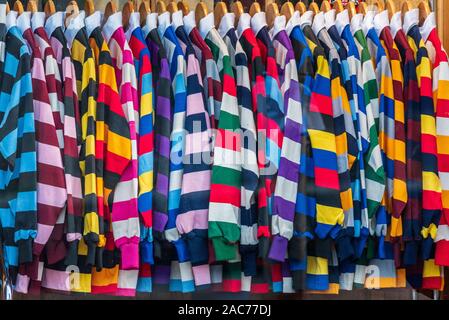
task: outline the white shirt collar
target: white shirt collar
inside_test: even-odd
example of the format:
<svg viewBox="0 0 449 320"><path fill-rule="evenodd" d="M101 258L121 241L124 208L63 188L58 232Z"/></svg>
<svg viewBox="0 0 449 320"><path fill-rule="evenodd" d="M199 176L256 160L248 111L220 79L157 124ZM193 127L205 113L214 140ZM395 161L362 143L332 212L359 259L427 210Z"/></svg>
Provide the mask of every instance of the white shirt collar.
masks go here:
<svg viewBox="0 0 449 320"><path fill-rule="evenodd" d="M302 29L304 26L305 25L312 25L314 13L313 12L309 10L310 11L306 11L303 15L302 14L300 18L300 22Z"/></svg>
<svg viewBox="0 0 449 320"><path fill-rule="evenodd" d="M101 22L102 18L101 13L100 11L96 11L89 16L85 18L85 24L88 37L90 37L91 34L93 30L97 27L101 27Z"/></svg>
<svg viewBox="0 0 449 320"><path fill-rule="evenodd" d="M153 30L157 28L157 13L151 13L147 15L146 20L145 26L142 29L143 32L145 37L147 37L149 33Z"/></svg>
<svg viewBox="0 0 449 320"><path fill-rule="evenodd" d="M272 30L271 28L270 32L272 39L280 32L284 30L285 32L286 21L286 17L283 15L277 15L274 20Z"/></svg>
<svg viewBox="0 0 449 320"><path fill-rule="evenodd" d="M427 40L431 32L436 28L436 24L435 13L433 12L431 12L427 17L424 22L420 30L424 41L428 41Z"/></svg>
<svg viewBox="0 0 449 320"><path fill-rule="evenodd" d="M62 12L56 12L50 16L46 19L45 26L46 31L48 36L50 37L56 28L61 27L63 27L63 21L64 13Z"/></svg>
<svg viewBox="0 0 449 320"><path fill-rule="evenodd" d="M185 30L189 35L192 30L192 29L196 27L196 25L194 12L193 10L183 17L183 21Z"/></svg>
<svg viewBox="0 0 449 320"><path fill-rule="evenodd" d="M184 23L183 22L183 14L181 10L175 11L177 12L172 13L171 17L172 21L172 25L175 30L179 27L181 26L182 27Z"/></svg>
<svg viewBox="0 0 449 320"><path fill-rule="evenodd" d="M163 36L163 33L164 35L166 29L171 25L170 20L170 14L168 11L158 15L158 30L160 35Z"/></svg>
<svg viewBox="0 0 449 320"><path fill-rule="evenodd" d="M237 31L239 38L240 38L243 33L246 29L251 28L251 16L247 13L242 13L239 18L238 24L237 27Z"/></svg>
<svg viewBox="0 0 449 320"><path fill-rule="evenodd" d="M45 12L34 12L31 18L31 23L33 31L40 27L43 27L45 23L45 16L46 18Z"/></svg>
<svg viewBox="0 0 449 320"><path fill-rule="evenodd" d="M16 26L16 22L18 13L16 11L10 10L10 11L6 16L6 26L8 30L12 27Z"/></svg>
<svg viewBox="0 0 449 320"><path fill-rule="evenodd" d="M140 27L140 13L138 12L132 12L130 15L128 29L125 34L128 41L129 41L130 37L131 37L132 33L136 28Z"/></svg>
<svg viewBox="0 0 449 320"><path fill-rule="evenodd" d="M24 33L27 29L31 28L31 12L27 11L25 11L17 17L16 22L17 25L21 32Z"/></svg>
<svg viewBox="0 0 449 320"><path fill-rule="evenodd" d="M65 31L65 34L69 47L71 47L74 39L79 30L83 27L84 27L84 13L83 15L81 11L80 12L77 16L70 20L70 22Z"/></svg>
<svg viewBox="0 0 449 320"><path fill-rule="evenodd" d="M373 29L374 27L374 18L376 14L376 11L372 10L368 10L363 20L362 26L365 36L368 34L369 30Z"/></svg>
<svg viewBox="0 0 449 320"><path fill-rule="evenodd" d="M317 34L317 37L319 33L324 27L325 29L325 22L324 13L322 12L318 12L314 17L312 25L312 29L316 36Z"/></svg>
<svg viewBox="0 0 449 320"><path fill-rule="evenodd" d="M116 30L122 27L122 13L123 12L119 11L109 16L103 27L103 33L106 41L109 42L110 39Z"/></svg>
<svg viewBox="0 0 449 320"><path fill-rule="evenodd" d="M404 15L404 19L403 26L404 32L407 34L412 27L419 24L419 9L417 8L415 8L411 10L406 12Z"/></svg>
<svg viewBox="0 0 449 320"><path fill-rule="evenodd" d="M260 30L265 26L267 26L265 12L259 12L255 14L254 15L251 19L251 26L253 31L256 36Z"/></svg>
<svg viewBox="0 0 449 320"><path fill-rule="evenodd" d="M386 10L383 11L375 15L374 20L374 26L378 35L382 32L384 28L389 26L389 24L388 11Z"/></svg>
<svg viewBox="0 0 449 320"><path fill-rule="evenodd" d="M218 30L219 33L221 37L224 37L230 29L234 28L234 25L235 17L234 13L228 12L222 18L219 25Z"/></svg>
<svg viewBox="0 0 449 320"><path fill-rule="evenodd" d="M353 34L358 31L362 29L363 15L364 14L358 13L352 17L350 25L351 31Z"/></svg>
<svg viewBox="0 0 449 320"><path fill-rule="evenodd" d="M332 9L324 13L325 23L326 29L328 29L328 30L333 26L335 25L336 14L336 10L334 9Z"/></svg>
<svg viewBox="0 0 449 320"><path fill-rule="evenodd" d="M349 17L348 10L345 9L336 15L336 26L339 33L342 34L342 33L344 29L350 22Z"/></svg>
<svg viewBox="0 0 449 320"><path fill-rule="evenodd" d="M289 21L287 22L286 27L287 34L290 35L295 26L300 26L300 12L295 10Z"/></svg>
<svg viewBox="0 0 449 320"><path fill-rule="evenodd" d="M401 16L401 12L396 12L392 17L390 22L390 26L393 38L395 38L397 33L401 28L402 30Z"/></svg>
<svg viewBox="0 0 449 320"><path fill-rule="evenodd" d="M211 13L210 13L199 21L199 31L202 37L205 38L210 31L210 30L214 28L214 16L212 11Z"/></svg>

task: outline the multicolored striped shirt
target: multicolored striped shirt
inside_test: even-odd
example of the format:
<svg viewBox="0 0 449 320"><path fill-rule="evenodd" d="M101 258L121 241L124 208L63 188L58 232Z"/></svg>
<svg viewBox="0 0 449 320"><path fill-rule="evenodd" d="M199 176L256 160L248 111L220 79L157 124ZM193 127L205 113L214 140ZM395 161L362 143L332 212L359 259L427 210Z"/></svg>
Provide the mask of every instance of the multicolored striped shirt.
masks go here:
<svg viewBox="0 0 449 320"><path fill-rule="evenodd" d="M138 196L138 158L137 145L139 129L139 110L137 81L132 52L127 41L122 25L122 15L120 11L109 17L103 27L103 35L108 43L116 76L118 91L120 95L121 102L130 131L131 149L131 158L115 189L112 210L112 228L116 247L121 250L121 259L117 295L134 295L138 277L139 259L140 226L137 200Z"/></svg>
<svg viewBox="0 0 449 320"><path fill-rule="evenodd" d="M241 137L238 131L240 127L240 119L234 75L228 50L220 35L214 26L214 15L210 13L200 21L199 29L200 33L210 48L218 67L221 80L223 84L223 95L219 114L215 114L215 119L218 120L213 150L214 157L213 161L209 208L208 236L212 241L216 261L234 260L237 255L237 242L240 238L241 173L242 169L241 162Z"/></svg>
<svg viewBox="0 0 449 320"><path fill-rule="evenodd" d="M32 262L33 242L37 235L37 172L35 116L33 108L32 83L30 64L30 53L20 31L15 24L7 22L13 17L6 17L7 29L5 41L5 55L2 66L0 93L0 116L1 120L0 131L0 220L2 228L2 247L5 285L15 285L19 265ZM8 16L15 14L11 11Z"/></svg>

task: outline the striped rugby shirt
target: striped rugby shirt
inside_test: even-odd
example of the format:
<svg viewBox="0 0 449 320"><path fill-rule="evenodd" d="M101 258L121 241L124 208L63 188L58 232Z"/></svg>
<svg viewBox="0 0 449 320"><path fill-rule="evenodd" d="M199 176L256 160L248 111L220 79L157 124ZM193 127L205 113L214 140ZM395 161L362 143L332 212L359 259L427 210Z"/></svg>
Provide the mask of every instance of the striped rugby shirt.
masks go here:
<svg viewBox="0 0 449 320"><path fill-rule="evenodd" d="M117 287L119 262L115 254L115 248L113 235L111 211L113 198L112 194L116 187L126 167L131 159L131 147L130 134L125 115L120 101L115 72L109 48L100 30L101 16L98 11L85 18L86 28L89 39L89 44L93 51L93 57L95 62L97 78L97 116L96 120L97 136L97 147L101 148L96 154L97 167L101 171L103 181L101 185L103 189L99 191L103 196L101 205L104 213L100 217L100 239L97 250L96 261L96 267L92 272L92 293L115 293Z"/></svg>
<svg viewBox="0 0 449 320"><path fill-rule="evenodd" d="M103 26L103 35L108 43L116 75L117 85L123 110L129 126L131 145L131 160L125 169L115 190L112 211L112 227L115 244L121 253L121 258L117 294L128 296L134 296L138 276L140 231L138 207L137 201L138 195L138 163L137 142L139 130L139 114L137 88L137 81L132 52L127 41L122 25L122 15L120 11L110 16Z"/></svg>
<svg viewBox="0 0 449 320"><path fill-rule="evenodd" d="M389 27L388 13L386 10L374 16L374 26L383 46L385 47L388 56L392 74L393 84L394 114L394 144L392 148L394 149L394 161L393 168L394 174L392 187L393 189L393 195L391 201L391 218L389 236L397 239L402 236L402 214L408 199L406 184L405 133L404 110L403 83L403 77L400 53L395 43ZM399 262L398 255L398 251L396 248L395 257L395 262L397 266Z"/></svg>
<svg viewBox="0 0 449 320"><path fill-rule="evenodd" d="M45 30L57 61L61 76L63 100L63 128L64 132L63 145L63 158L67 198L67 202L65 216L61 224L57 223L46 247L50 248L54 238L59 240L60 238L64 237L67 243L73 243L71 246L75 250L69 250L70 245L66 245L67 249L67 253L64 260L54 264L45 263L43 272L42 283L42 287L63 291L70 291L69 283L68 279L69 275L66 271L66 261L76 261L77 251L74 245L73 241L81 238L83 196L82 191L81 172L79 164L79 158L81 139L81 131L76 82L75 70L68 44L65 38L63 28L63 12L57 12L46 19L45 26Z"/></svg>
<svg viewBox="0 0 449 320"><path fill-rule="evenodd" d="M404 15L404 20L403 25L404 31L407 35L409 44L415 55L416 68L418 84L420 91L421 130L422 174L423 189L422 192L422 224L421 235L423 239L421 241L421 257L424 261L424 267L422 287L426 289L430 289L439 290L442 286L442 279L439 273L441 269L434 264L434 243L437 233L437 227L440 220L442 207L441 188L441 183L438 174L438 162L437 139L435 112L433 100L432 75L431 71L432 67L431 61L426 47L418 26L419 22L419 9L415 8ZM430 268L435 277L437 281L429 281L428 273Z"/></svg>
<svg viewBox="0 0 449 320"><path fill-rule="evenodd" d="M137 291L145 291L152 284L150 271L154 271L154 283L163 284L168 283L170 274L170 264L175 249L168 242L163 235L168 217L168 202L169 178L170 138L172 122L171 98L172 90L170 68L166 52L158 33L157 28L157 13L152 13L147 16L146 23L143 29L150 52L153 71L153 79L155 114L154 133L155 137L154 160L154 177L155 181L154 185L153 206L153 235L154 255L155 263L154 270L150 269L148 264L142 263L139 278Z"/></svg>
<svg viewBox="0 0 449 320"><path fill-rule="evenodd" d="M236 84L227 47L214 26L214 17L212 13L200 20L199 31L203 38L210 48L217 65L223 86L223 95L219 114L215 114L215 120L218 120L213 152L214 156L212 173L209 208L208 236L212 241L216 261L223 261L234 260L237 255L237 242L240 238L240 216L241 194L241 136L237 130L240 129L240 118L236 93Z"/></svg>
<svg viewBox="0 0 449 320"><path fill-rule="evenodd" d="M256 206L249 211L242 210L241 217L241 228L240 251L244 276L242 278L242 291L250 291L256 293L264 293L268 292L269 274L263 267L264 265L262 259L257 259L258 253L258 240L259 236L265 233L258 233L258 215L266 216L266 205L267 201L266 190L264 186L264 179L259 178L255 193ZM259 172L264 169L265 163L265 148L263 144L266 138L265 131L265 117L264 113L266 102L265 66L262 59L261 52L254 33L251 27L251 16L245 12L239 18L237 29L240 43L247 57L248 69L251 81L251 97L253 113L256 113L256 123L258 144L257 151L257 164Z"/></svg>
<svg viewBox="0 0 449 320"><path fill-rule="evenodd" d="M180 272L178 262L184 263L187 260L184 240L180 236L176 223L177 217L180 212L180 204L183 174L185 145L184 126L186 114L186 104L187 100L186 85L186 63L182 49L176 36L174 28L170 22L170 13L166 12L158 16L158 31L165 49L170 66L170 70L172 82L173 98L173 125L170 138L171 145L170 152L170 177L168 207L168 220L165 227L165 238L175 247L177 254L177 258L171 261L170 291L181 291L182 289L179 285L178 277L174 277Z"/></svg>
<svg viewBox="0 0 449 320"><path fill-rule="evenodd" d="M31 73L33 89L33 101L36 132L35 136L36 142L37 166L37 234L33 246L33 262L28 265L24 265L17 280L16 287L17 292L27 293L30 279L37 282L42 278L42 268L39 268L40 253L41 253L52 232L54 226L66 202L66 196L62 155L60 149L51 105L47 88L47 82L43 60L41 54L40 49L34 38L30 23L30 13L17 18L17 25L22 32L24 38L27 42L31 53Z"/></svg>
<svg viewBox="0 0 449 320"><path fill-rule="evenodd" d="M239 108L240 120L240 125L242 132L242 177L241 200L241 228L240 243L248 244L252 239L254 235L252 225L243 225L244 221L251 221L253 213L255 209L255 193L257 188L259 172L257 162L257 136L251 91L251 85L248 67L248 58L238 38L236 30L234 26L235 17L233 13L228 13L223 16L219 26L218 31L226 44L230 55L232 68L236 78L237 100ZM223 287L224 291L237 292L242 289L242 280L250 281L250 279L245 279L241 274L242 267L241 256L235 260L224 265L223 274Z"/></svg>
<svg viewBox="0 0 449 320"><path fill-rule="evenodd" d="M30 65L30 53L19 29L15 24L16 14L11 11L6 18L5 54L2 66L0 94L0 116L2 120L0 127L0 221L2 228L2 247L6 284L15 284L19 265L28 263L32 261L32 246L37 234L37 171L35 118L33 107L32 84Z"/></svg>
<svg viewBox="0 0 449 320"><path fill-rule="evenodd" d="M80 165L83 178L83 191L84 195L83 212L83 238L74 240L70 246L78 245L78 251L79 283L72 282L71 286L71 290L77 292L91 292L91 267L95 259L95 252L99 238L99 225L97 195L96 162L95 155L96 145L95 140L96 132L95 128L96 108L96 81L95 64L93 58L93 53L89 46L88 40L84 24L84 16L81 14L73 18L65 30L65 36L71 50L71 54L75 69L80 112L82 140L80 155ZM67 265L76 264L75 256L68 261L66 260ZM68 250L75 250L71 246Z"/></svg>
<svg viewBox="0 0 449 320"><path fill-rule="evenodd" d="M402 62L404 78L404 93L406 132L407 183L408 199L403 224L403 234L402 239L405 244L403 260L403 265L408 266L416 265L418 257L418 242L421 237L421 223L422 215L421 211L422 203L422 167L421 132L420 92L417 79L416 68L416 64L414 58L414 53L408 42L401 24L401 13L399 12L393 15L390 22L391 31L402 58ZM420 287L420 281L411 284L415 287ZM409 274L407 271L407 277L409 280Z"/></svg>
<svg viewBox="0 0 449 320"><path fill-rule="evenodd" d="M300 91L303 120L303 124L301 130L301 155L299 169L299 178L298 191L296 197L293 238L289 241L288 255L294 290L301 290L305 289L305 285L307 250L307 243L314 238L314 231L316 202L314 192L314 171L310 138L307 129L307 119L310 106L311 92L313 85L314 70L313 61L313 56L308 44L307 40L302 31L300 25L300 16L298 11L295 11L291 19L287 22L286 29L291 41L295 57L300 87Z"/></svg>
<svg viewBox="0 0 449 320"><path fill-rule="evenodd" d="M442 187L442 213L438 228L436 239L436 245L435 260L436 264L443 266L449 265L448 251L449 237L448 228L449 220L447 215L449 206L448 192L449 188L447 182L449 178L448 171L447 162L449 151L446 143L448 134L446 125L448 116L447 109L449 106L449 98L447 98L446 93L449 88L449 66L447 53L442 46L441 40L439 39L436 27L435 14L431 13L426 19L420 29L423 39L425 42L432 65L433 93L434 106L436 111L436 124L439 176Z"/></svg>
<svg viewBox="0 0 449 320"><path fill-rule="evenodd" d="M153 197L154 157L154 135L153 126L154 122L153 93L152 69L150 52L145 41L144 35L140 26L140 18L139 13L133 12L130 17L129 24L129 28L126 33L130 48L133 53L138 86L139 116L138 158L139 190L138 206L141 220L140 252L141 263L153 264L152 230L153 210L152 201Z"/></svg>
<svg viewBox="0 0 449 320"><path fill-rule="evenodd" d="M208 264L208 242L207 238L208 218L208 210L210 193L211 173L211 131L210 118L207 110L199 62L195 55L195 50L187 32L184 27L182 11L178 10L172 14L172 22L186 61L186 115L184 127L186 131L184 161L185 159L181 190L180 207L180 213L177 218L176 223L178 231L182 234L187 247L184 249L189 257L190 262L180 258L179 263L183 292L194 290L194 285L198 286L210 283L210 272ZM178 253L183 249L178 245Z"/></svg>

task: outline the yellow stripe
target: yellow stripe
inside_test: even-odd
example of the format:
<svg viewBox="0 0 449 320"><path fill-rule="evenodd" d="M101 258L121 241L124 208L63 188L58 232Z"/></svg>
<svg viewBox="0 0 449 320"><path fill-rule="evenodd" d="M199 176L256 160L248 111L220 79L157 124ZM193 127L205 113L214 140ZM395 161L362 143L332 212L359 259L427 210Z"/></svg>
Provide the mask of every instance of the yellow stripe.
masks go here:
<svg viewBox="0 0 449 320"><path fill-rule="evenodd" d="M328 275L328 260L324 258L311 256L307 256L307 274L318 275Z"/></svg>
<svg viewBox="0 0 449 320"><path fill-rule="evenodd" d="M441 184L439 178L435 173L431 172L424 171L422 172L423 184L423 190L428 190L437 192L441 192Z"/></svg>
<svg viewBox="0 0 449 320"><path fill-rule="evenodd" d="M316 206L316 211L317 213L316 218L318 223L328 224L329 225L342 224L344 220L344 218L343 209L334 207L326 206L318 204Z"/></svg>
<svg viewBox="0 0 449 320"><path fill-rule="evenodd" d="M335 153L336 153L336 139L334 134L325 132L320 130L309 129L310 136L313 141L314 148L329 151Z"/></svg>

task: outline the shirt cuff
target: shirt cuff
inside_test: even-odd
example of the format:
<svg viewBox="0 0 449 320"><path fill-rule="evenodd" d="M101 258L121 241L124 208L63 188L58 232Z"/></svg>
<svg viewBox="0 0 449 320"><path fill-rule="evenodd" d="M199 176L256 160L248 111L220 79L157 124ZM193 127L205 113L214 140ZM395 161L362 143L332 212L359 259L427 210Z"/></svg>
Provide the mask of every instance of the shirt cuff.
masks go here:
<svg viewBox="0 0 449 320"><path fill-rule="evenodd" d="M270 259L281 262L284 262L286 257L288 242L287 238L283 237L279 235L274 235L272 242L271 248L268 256Z"/></svg>
<svg viewBox="0 0 449 320"><path fill-rule="evenodd" d="M139 268L139 245L134 243L125 243L127 244L123 244L120 248L121 252L121 269L126 270L134 270Z"/></svg>

